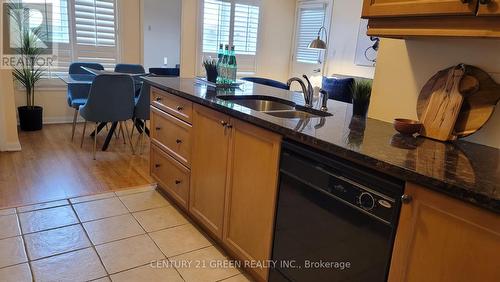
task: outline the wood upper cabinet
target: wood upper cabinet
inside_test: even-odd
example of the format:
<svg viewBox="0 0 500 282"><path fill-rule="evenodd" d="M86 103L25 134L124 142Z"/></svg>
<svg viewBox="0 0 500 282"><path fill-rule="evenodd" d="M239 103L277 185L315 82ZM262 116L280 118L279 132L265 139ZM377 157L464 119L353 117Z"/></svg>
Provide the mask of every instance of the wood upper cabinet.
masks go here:
<svg viewBox="0 0 500 282"><path fill-rule="evenodd" d="M224 210L224 203L225 195L230 131L223 125L229 123L229 117L220 113L199 105L194 105L192 153L193 157L191 169L191 182L189 209L190 213L216 237L222 240L222 233Z"/></svg>
<svg viewBox="0 0 500 282"><path fill-rule="evenodd" d="M280 136L247 123L231 119L232 131L230 146L230 160L228 172L228 187L226 191L224 242L228 248L242 260L251 261L265 261L270 259L271 255L273 233L278 180L278 168L281 140ZM263 281L267 280L268 269L254 268L254 273Z"/></svg>
<svg viewBox="0 0 500 282"><path fill-rule="evenodd" d="M372 36L395 38L424 37L466 37L489 38L500 38L500 0L364 0L362 13L362 17L369 19L367 35Z"/></svg>
<svg viewBox="0 0 500 282"><path fill-rule="evenodd" d="M500 0L486 0L485 4L480 4L478 9L478 13L476 13L480 16L500 16Z"/></svg>
<svg viewBox="0 0 500 282"><path fill-rule="evenodd" d="M465 0L467 1L459 0L364 0L363 12L362 13L363 17L389 17L412 16L427 16L434 15L432 16L445 15L475 15L478 2L478 0Z"/></svg>
<svg viewBox="0 0 500 282"><path fill-rule="evenodd" d="M412 197L411 202L402 206L398 229L395 242L388 282L411 281L497 281L500 276L500 216L447 196L413 184L408 184L404 193Z"/></svg>

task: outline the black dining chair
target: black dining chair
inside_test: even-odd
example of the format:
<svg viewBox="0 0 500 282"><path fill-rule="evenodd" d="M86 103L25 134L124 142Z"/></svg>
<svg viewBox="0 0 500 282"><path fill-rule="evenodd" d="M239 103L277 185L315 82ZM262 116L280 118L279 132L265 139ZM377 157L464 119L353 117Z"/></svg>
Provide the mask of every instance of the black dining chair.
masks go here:
<svg viewBox="0 0 500 282"><path fill-rule="evenodd" d="M180 76L180 69L178 68L149 68L149 73L154 75L161 76L167 76L176 77Z"/></svg>

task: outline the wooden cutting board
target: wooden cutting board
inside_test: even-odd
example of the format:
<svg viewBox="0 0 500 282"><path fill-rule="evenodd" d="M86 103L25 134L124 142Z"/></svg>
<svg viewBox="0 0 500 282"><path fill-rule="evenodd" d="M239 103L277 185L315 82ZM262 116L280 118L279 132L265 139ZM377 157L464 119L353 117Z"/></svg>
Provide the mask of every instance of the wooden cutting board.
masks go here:
<svg viewBox="0 0 500 282"><path fill-rule="evenodd" d="M500 99L500 85L495 82L488 73L476 67L469 65L465 65L465 75L461 82L460 91L465 97L452 134L459 138L468 136L474 133L478 130L489 120L493 113L496 105ZM423 88L418 98L417 105L417 113L420 120L430 100L433 89L441 87L445 82L445 75L452 67L441 71L434 75ZM470 89L470 83L475 80L479 82L477 89Z"/></svg>
<svg viewBox="0 0 500 282"><path fill-rule="evenodd" d="M460 84L465 74L465 70L463 66L457 66L441 74L445 77L438 76L429 99L429 102L420 120L424 126L419 134L436 140L445 141L453 139L452 134L456 121L461 109L462 103L464 98L460 92ZM445 79L445 84L438 84L437 80Z"/></svg>

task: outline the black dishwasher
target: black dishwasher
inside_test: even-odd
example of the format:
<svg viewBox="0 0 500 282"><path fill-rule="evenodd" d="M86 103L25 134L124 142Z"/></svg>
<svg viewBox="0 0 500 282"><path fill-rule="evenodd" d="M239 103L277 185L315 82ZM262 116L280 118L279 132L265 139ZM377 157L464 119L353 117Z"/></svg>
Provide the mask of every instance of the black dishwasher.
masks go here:
<svg viewBox="0 0 500 282"><path fill-rule="evenodd" d="M405 184L399 180L359 166L345 160L324 154L289 141L283 142L280 166L280 182L272 257L275 264L270 273L270 281L386 281L400 208L400 201Z"/></svg>

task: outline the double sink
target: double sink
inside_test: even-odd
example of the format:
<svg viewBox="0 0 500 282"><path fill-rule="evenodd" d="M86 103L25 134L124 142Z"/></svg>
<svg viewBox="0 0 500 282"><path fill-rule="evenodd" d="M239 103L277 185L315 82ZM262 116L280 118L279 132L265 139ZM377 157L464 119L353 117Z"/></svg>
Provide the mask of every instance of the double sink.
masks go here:
<svg viewBox="0 0 500 282"><path fill-rule="evenodd" d="M221 99L247 108L280 118L287 119L300 118L298 119L313 118L330 116L333 114L298 105L290 101L269 96L251 96L253 95L241 96L228 95L226 96L217 96Z"/></svg>

